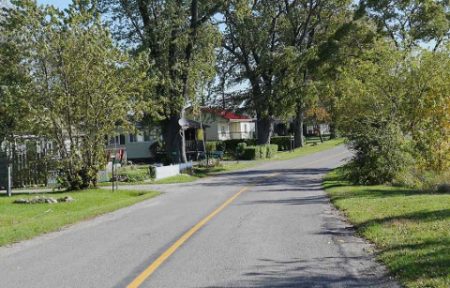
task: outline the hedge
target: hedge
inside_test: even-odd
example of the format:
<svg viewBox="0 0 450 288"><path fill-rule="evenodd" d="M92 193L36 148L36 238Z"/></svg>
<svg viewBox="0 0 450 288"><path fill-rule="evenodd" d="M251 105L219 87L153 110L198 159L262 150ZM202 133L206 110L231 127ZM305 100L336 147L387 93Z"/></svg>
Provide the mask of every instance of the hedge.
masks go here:
<svg viewBox="0 0 450 288"><path fill-rule="evenodd" d="M275 144L278 145L278 151L289 151L291 148L291 136L279 136L275 137L272 137L271 140L271 144Z"/></svg>
<svg viewBox="0 0 450 288"><path fill-rule="evenodd" d="M271 158L277 153L278 149L278 145L272 144L270 145L263 145L251 146L245 147L243 152L242 155L242 159L245 160L255 160L262 159Z"/></svg>
<svg viewBox="0 0 450 288"><path fill-rule="evenodd" d="M277 151L279 151L279 148L277 144L269 144L271 145L266 145L266 158L270 158L269 159L276 155Z"/></svg>
<svg viewBox="0 0 450 288"><path fill-rule="evenodd" d="M246 143L248 147L249 146L252 146L256 145L256 139L234 139L230 140L226 140L222 142L225 144L226 150L228 152L234 154L236 151L237 147L239 143Z"/></svg>

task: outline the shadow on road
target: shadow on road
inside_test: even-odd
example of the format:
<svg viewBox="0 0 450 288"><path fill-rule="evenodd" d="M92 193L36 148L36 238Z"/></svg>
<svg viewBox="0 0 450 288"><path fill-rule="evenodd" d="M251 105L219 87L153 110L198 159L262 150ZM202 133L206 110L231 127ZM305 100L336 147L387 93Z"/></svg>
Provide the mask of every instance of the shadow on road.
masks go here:
<svg viewBox="0 0 450 288"><path fill-rule="evenodd" d="M225 286L209 286L204 288L246 287L260 288L279 287L328 287L332 288L336 287L393 287L391 280L383 276L378 276L370 270L362 271L358 271L358 275L356 278L354 271L350 271L348 267L352 267L349 262L357 263L360 261L366 261L365 257L345 257L327 257L304 260L296 258L288 260L259 259L260 264L252 268L253 271L242 273L243 279L235 283L228 284Z"/></svg>
<svg viewBox="0 0 450 288"><path fill-rule="evenodd" d="M303 168L305 169L288 169L254 170L235 172L223 174L209 182L203 183L200 185L214 187L219 185L230 186L243 186L247 185L268 187L282 184L285 186L291 186L286 189L278 190L275 188L272 192L295 191L300 191L305 190L309 191L316 190L321 190L322 180L322 176L329 172L330 169L319 168L317 169ZM275 175L275 177L269 177ZM267 189L265 192L269 192Z"/></svg>

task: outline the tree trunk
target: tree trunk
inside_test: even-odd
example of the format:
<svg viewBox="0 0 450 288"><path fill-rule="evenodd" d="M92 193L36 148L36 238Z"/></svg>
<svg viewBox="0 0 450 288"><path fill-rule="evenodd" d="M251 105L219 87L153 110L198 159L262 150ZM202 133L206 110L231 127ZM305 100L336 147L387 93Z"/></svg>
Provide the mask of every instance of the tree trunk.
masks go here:
<svg viewBox="0 0 450 288"><path fill-rule="evenodd" d="M336 139L337 137L337 131L336 126L334 122L332 122L328 125L330 125L330 139Z"/></svg>
<svg viewBox="0 0 450 288"><path fill-rule="evenodd" d="M303 109L299 108L300 109L297 109L296 117L294 121L294 144L295 148L304 147L304 135L303 131L304 121L304 114Z"/></svg>
<svg viewBox="0 0 450 288"><path fill-rule="evenodd" d="M319 124L318 123L318 127L319 137L322 144L324 141L321 129L321 125Z"/></svg>
<svg viewBox="0 0 450 288"><path fill-rule="evenodd" d="M264 117L262 118L258 117L257 122L257 142L259 145L270 144L270 139L273 133L273 121L272 117Z"/></svg>
<svg viewBox="0 0 450 288"><path fill-rule="evenodd" d="M181 162L182 142L182 138L180 134L180 127L178 123L179 116L175 115L171 115L168 119L163 120L161 124L163 137L165 145L166 154L171 163L179 163Z"/></svg>

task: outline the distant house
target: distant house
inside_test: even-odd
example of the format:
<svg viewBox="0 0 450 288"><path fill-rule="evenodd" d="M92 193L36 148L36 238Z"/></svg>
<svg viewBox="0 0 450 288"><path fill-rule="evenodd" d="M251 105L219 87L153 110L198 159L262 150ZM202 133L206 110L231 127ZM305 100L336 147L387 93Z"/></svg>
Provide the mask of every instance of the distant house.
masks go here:
<svg viewBox="0 0 450 288"><path fill-rule="evenodd" d="M201 122L207 125L205 128L205 136L207 140L217 141L218 140L243 139L251 139L255 137L255 120L245 115L241 115L233 112L217 108L201 108L201 116L196 117L197 122L201 117Z"/></svg>
<svg viewBox="0 0 450 288"><path fill-rule="evenodd" d="M152 145L156 142L163 140L161 128L157 125L152 128L144 127L140 125L136 125L136 132L131 134L123 133L109 138L106 148L107 152L111 155L113 152L116 157L123 161L131 161L137 163L147 163L160 160L158 156L167 152L160 150L160 147L153 149ZM189 120L187 122L187 129L185 130L186 150L189 159L197 159L199 152L203 151L203 147L202 139L198 138L198 132L201 128L201 124L197 121ZM179 151L170 151L174 158L173 161L177 161ZM203 124L203 128L208 129L209 125Z"/></svg>
<svg viewBox="0 0 450 288"><path fill-rule="evenodd" d="M308 124L306 127L306 135L309 136L330 135L329 134L331 133L330 129L330 125L327 123L323 123L325 124L318 124L314 125L312 124Z"/></svg>
<svg viewBox="0 0 450 288"><path fill-rule="evenodd" d="M114 136L109 138L108 142L106 147L107 151L118 153L124 161L143 162L148 162L154 155L151 154L150 146L157 141L161 139L161 132L159 128L155 128L151 129L140 127L139 124L136 128L136 132L131 134L125 133Z"/></svg>

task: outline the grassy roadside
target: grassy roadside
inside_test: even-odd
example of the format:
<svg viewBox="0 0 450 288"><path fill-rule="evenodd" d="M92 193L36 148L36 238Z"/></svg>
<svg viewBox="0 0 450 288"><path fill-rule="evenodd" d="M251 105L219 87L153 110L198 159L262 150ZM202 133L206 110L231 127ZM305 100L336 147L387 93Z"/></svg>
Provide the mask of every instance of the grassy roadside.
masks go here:
<svg viewBox="0 0 450 288"><path fill-rule="evenodd" d="M406 188L387 186L354 186L342 179L342 171L338 169L327 176L324 186L334 205L343 212L356 227L359 234L375 244L378 248L378 257L406 287L450 287L450 194L433 194L415 191Z"/></svg>
<svg viewBox="0 0 450 288"><path fill-rule="evenodd" d="M316 142L312 142L318 144L314 145L308 145L302 148L298 148L296 149L292 152L281 152L277 153L273 160L287 160L319 152L333 148L342 144L344 144L344 139L342 138L338 138L340 139L336 139L325 141L324 143Z"/></svg>
<svg viewBox="0 0 450 288"><path fill-rule="evenodd" d="M72 197L76 200L70 203L46 204L12 204L15 199L32 197L35 195L16 195L10 198L4 196L0 197L0 246L32 238L38 235L58 230L65 226L125 207L150 198L157 196L159 192L120 191L112 193L111 191L99 189L76 192L72 192L40 194L57 198L68 196Z"/></svg>

